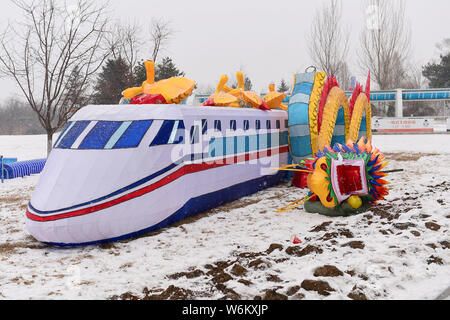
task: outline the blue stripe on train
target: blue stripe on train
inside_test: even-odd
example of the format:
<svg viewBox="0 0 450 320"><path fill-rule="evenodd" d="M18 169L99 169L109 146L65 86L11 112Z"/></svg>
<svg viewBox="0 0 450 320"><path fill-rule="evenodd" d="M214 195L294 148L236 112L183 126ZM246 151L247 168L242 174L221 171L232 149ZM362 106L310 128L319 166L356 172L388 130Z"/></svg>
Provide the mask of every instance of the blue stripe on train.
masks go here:
<svg viewBox="0 0 450 320"><path fill-rule="evenodd" d="M275 175L267 176L248 181L214 192L190 199L185 205L170 216L156 225L152 226L136 232L113 238L90 242L82 243L74 243L70 244L62 243L56 243L48 242L48 244L53 245L67 247L98 244L109 242L117 241L129 238L137 237L144 234L169 226L179 221L227 203L257 192L272 186L280 182L284 176L284 172L280 172Z"/></svg>
<svg viewBox="0 0 450 320"><path fill-rule="evenodd" d="M120 121L99 121L90 131L84 139L80 145L78 149L103 149L108 141L111 137L114 132L121 126L122 122Z"/></svg>
<svg viewBox="0 0 450 320"><path fill-rule="evenodd" d="M66 149L70 148L75 141L78 137L90 123L90 121L78 121L73 124L69 130L65 135L55 147L57 148Z"/></svg>
<svg viewBox="0 0 450 320"><path fill-rule="evenodd" d="M152 123L152 120L140 120L138 121L133 121L129 127L126 130L120 137L113 147L114 149L123 148L132 148L137 147L140 143L143 137L148 130Z"/></svg>

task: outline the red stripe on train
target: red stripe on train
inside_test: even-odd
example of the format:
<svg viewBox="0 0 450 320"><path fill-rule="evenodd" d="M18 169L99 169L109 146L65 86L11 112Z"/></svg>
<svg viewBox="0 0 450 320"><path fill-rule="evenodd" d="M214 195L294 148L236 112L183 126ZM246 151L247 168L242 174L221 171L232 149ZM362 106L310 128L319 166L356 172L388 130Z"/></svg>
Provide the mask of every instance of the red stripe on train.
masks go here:
<svg viewBox="0 0 450 320"><path fill-rule="evenodd" d="M184 175L223 166L247 161L257 159L271 155L288 152L288 147L286 146L277 149L271 150L268 152L257 152L240 156L235 156L223 159L220 163L216 161L205 162L197 164L191 164L183 167L158 181L153 184L125 195L113 200L94 206L57 215L44 217L36 215L30 212L28 208L27 209L26 215L30 220L42 222L59 220L61 219L84 215L105 209L138 197L153 191L179 178Z"/></svg>

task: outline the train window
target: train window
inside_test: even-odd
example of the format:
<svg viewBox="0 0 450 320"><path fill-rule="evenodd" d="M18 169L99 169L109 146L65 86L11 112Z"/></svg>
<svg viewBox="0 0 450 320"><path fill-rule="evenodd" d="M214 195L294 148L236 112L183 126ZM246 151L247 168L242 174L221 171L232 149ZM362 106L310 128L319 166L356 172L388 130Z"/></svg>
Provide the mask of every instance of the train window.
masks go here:
<svg viewBox="0 0 450 320"><path fill-rule="evenodd" d="M184 121L180 120L176 120L174 125L171 135L169 139L169 144L180 144L184 142L184 138L185 130Z"/></svg>
<svg viewBox="0 0 450 320"><path fill-rule="evenodd" d="M180 120L164 120L158 132L149 147L160 145L173 144L181 144L184 140L184 128L185 130L184 122Z"/></svg>
<svg viewBox="0 0 450 320"><path fill-rule="evenodd" d="M230 129L232 130L236 130L236 120L230 120Z"/></svg>
<svg viewBox="0 0 450 320"><path fill-rule="evenodd" d="M219 131L223 130L221 128L221 120L215 120L214 123L214 127L215 131Z"/></svg>
<svg viewBox="0 0 450 320"><path fill-rule="evenodd" d="M288 128L289 127L289 123L288 119L285 119L284 124L285 128Z"/></svg>
<svg viewBox="0 0 450 320"><path fill-rule="evenodd" d="M67 123L66 127L61 134L61 135L55 145L55 148L67 149L70 148L75 141L89 124L91 122L89 121L78 121L74 122L71 122Z"/></svg>
<svg viewBox="0 0 450 320"><path fill-rule="evenodd" d="M86 136L77 149L103 149L108 141L109 141L111 137L122 124L122 121L98 121L95 125Z"/></svg>
<svg viewBox="0 0 450 320"><path fill-rule="evenodd" d="M256 130L260 130L261 128L261 121L260 120L256 120L255 125Z"/></svg>
<svg viewBox="0 0 450 320"><path fill-rule="evenodd" d="M266 129L271 129L271 122L272 121L268 120L266 122Z"/></svg>
<svg viewBox="0 0 450 320"><path fill-rule="evenodd" d="M195 144L199 142L199 132L198 127L196 124L195 126L191 126L190 133L190 142L191 144Z"/></svg>
<svg viewBox="0 0 450 320"><path fill-rule="evenodd" d="M152 123L152 120L141 120L137 121L130 121L124 122L112 136L106 145L104 149L110 149L133 148L138 146L142 140L143 136L145 135Z"/></svg>
<svg viewBox="0 0 450 320"><path fill-rule="evenodd" d="M57 139L53 147L56 148L62 138L64 138L64 137L70 129L75 123L70 121L68 122L67 122Z"/></svg>
<svg viewBox="0 0 450 320"><path fill-rule="evenodd" d="M244 130L249 130L249 120L244 120L243 124L244 126Z"/></svg>
<svg viewBox="0 0 450 320"><path fill-rule="evenodd" d="M203 135L207 133L208 127L208 123L206 119L202 119L202 133Z"/></svg>
<svg viewBox="0 0 450 320"><path fill-rule="evenodd" d="M281 124L280 120L276 120L276 129L280 129L281 128Z"/></svg>

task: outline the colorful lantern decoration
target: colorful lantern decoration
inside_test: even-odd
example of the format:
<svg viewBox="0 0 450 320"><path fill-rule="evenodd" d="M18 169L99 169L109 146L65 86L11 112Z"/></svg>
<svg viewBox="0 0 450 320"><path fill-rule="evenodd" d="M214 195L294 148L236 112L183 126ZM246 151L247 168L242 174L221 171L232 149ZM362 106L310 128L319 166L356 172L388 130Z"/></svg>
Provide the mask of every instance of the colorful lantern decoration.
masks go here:
<svg viewBox="0 0 450 320"><path fill-rule="evenodd" d="M142 86L131 88L124 90L123 95L124 99L131 102L128 104L180 104L191 94L195 86L195 82L184 77L173 77L155 82L155 66L153 61L146 61L145 66L147 73L147 80L143 82Z"/></svg>

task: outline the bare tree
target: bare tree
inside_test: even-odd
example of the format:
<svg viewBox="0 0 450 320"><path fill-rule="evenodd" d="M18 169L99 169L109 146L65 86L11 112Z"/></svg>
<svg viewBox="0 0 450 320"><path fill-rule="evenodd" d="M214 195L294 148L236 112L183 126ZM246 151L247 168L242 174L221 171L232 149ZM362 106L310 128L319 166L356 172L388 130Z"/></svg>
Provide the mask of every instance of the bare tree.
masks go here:
<svg viewBox="0 0 450 320"><path fill-rule="evenodd" d="M139 57L141 56L144 43L142 35L142 28L137 22L129 23L122 25L118 21L108 33L107 41L108 43L108 47L114 60L121 58L126 62L130 69L130 74L132 74L139 61Z"/></svg>
<svg viewBox="0 0 450 320"><path fill-rule="evenodd" d="M74 5L69 5L65 2L53 0L37 0L33 1L15 0L14 3L21 11L23 19L20 23L15 23L18 27L10 25L3 32L0 42L0 71L3 75L11 78L16 82L31 108L37 114L40 123L47 133L47 153L51 151L53 134L64 125L68 114L79 101L89 82L108 55L103 46L107 28L106 5L96 5L94 0L77 0ZM75 83L77 88L70 87ZM76 81L73 80L76 72Z"/></svg>
<svg viewBox="0 0 450 320"><path fill-rule="evenodd" d="M349 68L347 63L346 62L342 62L340 67L339 70L340 70L338 76L337 75L338 82L340 86L343 90L349 90L351 86L351 79L350 81L351 76Z"/></svg>
<svg viewBox="0 0 450 320"><path fill-rule="evenodd" d="M156 62L159 53L165 49L168 43L175 33L171 26L171 23L161 18L153 18L149 26L149 36L145 37L142 32L142 27L136 22L123 25L117 21L108 33L107 39L108 47L114 60L121 58L126 62L130 69L130 74L135 74L136 68L143 68L144 60L150 59ZM146 59L142 60L143 55Z"/></svg>
<svg viewBox="0 0 450 320"><path fill-rule="evenodd" d="M341 83L349 79L343 79L349 74L346 60L349 49L349 33L344 30L341 25L342 9L341 1L335 0L330 0L329 5L324 5L321 9L316 12L309 35L307 37L308 48L310 56L316 65L329 75L334 74Z"/></svg>
<svg viewBox="0 0 450 320"><path fill-rule="evenodd" d="M160 18L159 19L153 18L151 23L150 30L152 50L152 60L156 62L159 52L165 49L165 47L174 34L175 33L171 26L171 22Z"/></svg>
<svg viewBox="0 0 450 320"><path fill-rule="evenodd" d="M370 69L373 80L378 84L380 89L389 89L398 87L406 72L405 68L410 54L410 45L411 31L405 17L405 11L403 2L383 0L369 0L367 8L367 25L361 34L361 46L359 54L359 60L360 66L365 72Z"/></svg>

